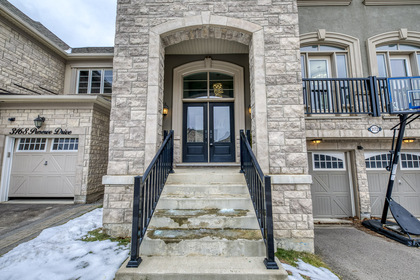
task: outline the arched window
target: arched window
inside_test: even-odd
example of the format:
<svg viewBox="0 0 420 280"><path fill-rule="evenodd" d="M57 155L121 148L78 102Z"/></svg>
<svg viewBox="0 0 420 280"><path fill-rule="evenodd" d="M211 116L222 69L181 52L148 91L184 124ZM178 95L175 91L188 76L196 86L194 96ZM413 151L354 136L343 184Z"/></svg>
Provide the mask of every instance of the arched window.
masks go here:
<svg viewBox="0 0 420 280"><path fill-rule="evenodd" d="M420 76L420 32L409 31L406 29L399 29L401 30L379 34L372 37L367 40L370 71L370 74L374 76L385 77L393 77L416 76Z"/></svg>
<svg viewBox="0 0 420 280"><path fill-rule="evenodd" d="M356 38L345 34L330 32L321 29L316 32L308 33L300 35L302 77L307 78L336 78L359 77L363 77L362 69L361 56L359 40Z"/></svg>
<svg viewBox="0 0 420 280"><path fill-rule="evenodd" d="M376 47L376 54L378 66L378 77L399 77L416 76L420 74L420 44L419 46L408 44L394 43L396 44L387 44Z"/></svg>

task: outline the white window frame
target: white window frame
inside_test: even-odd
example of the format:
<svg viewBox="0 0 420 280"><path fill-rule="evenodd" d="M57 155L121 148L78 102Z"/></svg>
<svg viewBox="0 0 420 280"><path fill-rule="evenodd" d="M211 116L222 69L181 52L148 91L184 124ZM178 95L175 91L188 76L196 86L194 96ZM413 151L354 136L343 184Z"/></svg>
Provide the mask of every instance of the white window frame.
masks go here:
<svg viewBox="0 0 420 280"><path fill-rule="evenodd" d="M49 143L49 138L41 137L23 137L21 138L17 138L18 142L17 141L16 152L19 153L34 153L41 152L39 153L45 152L47 151L48 141ZM21 142L24 139L45 139L45 145L43 150L21 150L19 149Z"/></svg>
<svg viewBox="0 0 420 280"><path fill-rule="evenodd" d="M364 156L365 158L365 163L367 159L372 157L385 154L386 155L390 154L389 153L389 152L380 151L378 152L365 152ZM366 170L386 170L386 168L376 168L378 167L373 168L369 167L370 168L366 167L365 166Z"/></svg>
<svg viewBox="0 0 420 280"><path fill-rule="evenodd" d="M420 159L420 152L405 152L401 153L399 160L400 168L402 170L420 170L420 161L419 163L419 167L413 167L411 168L407 167L403 167L402 164L402 154L409 155L407 154L414 155L415 155L419 157Z"/></svg>
<svg viewBox="0 0 420 280"><path fill-rule="evenodd" d="M57 138L53 138L51 139L50 152L55 153L72 152L78 152L79 144L79 138L77 137L61 137ZM53 148L55 139L77 139L77 150L54 150ZM58 144L60 144L59 142ZM64 146L64 143L63 144Z"/></svg>
<svg viewBox="0 0 420 280"><path fill-rule="evenodd" d="M113 71L113 69L111 68L95 68L83 69L81 68L77 70L76 90L76 94L104 94L104 87L105 75L105 71L109 70ZM92 79L92 72L95 71L100 71L101 73L101 79L100 92L98 93L91 93ZM88 78L88 86L87 93L79 93L80 71L89 71ZM111 93L105 93L105 95L113 93L112 92L112 87L111 89Z"/></svg>
<svg viewBox="0 0 420 280"><path fill-rule="evenodd" d="M343 152L322 152L316 151L318 152L311 152L312 154L312 167L314 171L346 171L347 169L346 164L345 153ZM315 168L315 157L316 153L318 155L322 155L334 157L338 159L342 160L343 164L343 168Z"/></svg>

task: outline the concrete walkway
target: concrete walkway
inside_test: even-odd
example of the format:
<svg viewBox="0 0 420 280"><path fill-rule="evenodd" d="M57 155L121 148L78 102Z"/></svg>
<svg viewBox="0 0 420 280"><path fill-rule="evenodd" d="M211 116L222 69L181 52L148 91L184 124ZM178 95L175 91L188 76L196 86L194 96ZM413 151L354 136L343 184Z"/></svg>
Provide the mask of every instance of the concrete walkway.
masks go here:
<svg viewBox="0 0 420 280"><path fill-rule="evenodd" d="M371 280L386 279L416 280L420 279L420 248L415 248L409 247L388 239L366 233L352 226L315 226L315 253L321 256L326 263L338 274L345 280L349 279L354 280Z"/></svg>
<svg viewBox="0 0 420 280"><path fill-rule="evenodd" d="M44 201L40 205L38 201L27 201L27 203L15 202L0 203L0 256L6 253L18 245L29 240L34 238L39 235L41 231L49 227L63 224L72 219L88 212L100 206L102 204L80 204L76 205L72 204L64 204L51 201Z"/></svg>

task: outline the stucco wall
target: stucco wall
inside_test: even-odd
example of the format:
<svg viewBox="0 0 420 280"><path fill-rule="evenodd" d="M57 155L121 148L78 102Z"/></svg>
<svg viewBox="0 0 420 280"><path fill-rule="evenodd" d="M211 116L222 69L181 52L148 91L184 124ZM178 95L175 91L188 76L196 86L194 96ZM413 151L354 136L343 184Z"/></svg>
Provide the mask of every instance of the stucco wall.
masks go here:
<svg viewBox="0 0 420 280"><path fill-rule="evenodd" d="M365 77L369 76L369 70L366 46L367 39L375 35L391 31L396 31L402 28L406 28L412 31L419 31L418 17L420 8L420 5L383 6L365 6L362 0L353 0L349 6L329 6L307 7L299 7L298 11L299 17L299 30L300 34L315 32L319 29L324 29L329 32L336 32L350 35L359 39L362 57L363 67L363 73Z"/></svg>
<svg viewBox="0 0 420 280"><path fill-rule="evenodd" d="M18 29L2 18L0 18L0 90L5 90L12 93L29 94L52 94L51 92L62 95L64 86L65 64L64 59L55 55L52 51L47 49L23 31ZM24 87L30 90L24 89L18 86Z"/></svg>

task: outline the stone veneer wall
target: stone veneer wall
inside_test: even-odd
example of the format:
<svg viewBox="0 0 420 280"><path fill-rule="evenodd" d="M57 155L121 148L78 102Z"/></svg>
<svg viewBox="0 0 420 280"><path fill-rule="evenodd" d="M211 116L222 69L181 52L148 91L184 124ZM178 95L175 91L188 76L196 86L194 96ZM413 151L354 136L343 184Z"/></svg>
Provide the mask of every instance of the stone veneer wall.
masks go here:
<svg viewBox="0 0 420 280"><path fill-rule="evenodd" d="M399 123L399 117L386 114L380 117L362 116L342 116L306 117L306 136L308 140L308 151L314 151L318 150L325 151L337 151L350 152L352 155L352 172L355 195L357 215L362 218L369 218L371 211L369 189L364 155L365 151L389 151L391 148L393 133L390 129ZM420 138L420 122L415 121L407 126L405 133L405 137L409 137ZM408 144L403 143L402 150L420 150L420 143L415 142ZM373 134L367 130L373 124L377 125L383 129L377 134ZM319 144L313 144L310 140L316 138L324 140ZM361 147L364 149L357 149Z"/></svg>
<svg viewBox="0 0 420 280"><path fill-rule="evenodd" d="M75 203L85 203L95 201L102 198L103 191L102 176L106 174L107 162L107 154L109 135L108 136L109 109L100 108L91 104L72 104L68 103L59 105L55 104L51 106L43 104L3 104L0 108L0 158L2 159L3 155L5 140L12 128L17 127L34 127L34 119L39 115L47 118L41 130L53 130L59 127L73 132L70 137L79 137L79 148L76 172ZM12 122L8 121L8 117L15 117L16 121Z"/></svg>
<svg viewBox="0 0 420 280"><path fill-rule="evenodd" d="M113 97L112 101L108 174L103 181L106 186L104 200L104 226L111 235L128 235L130 231L133 175L141 174L153 155L149 150L155 151L160 138L163 86L162 77L164 66L164 47L181 41L197 38L217 38L242 42L234 36L221 36L225 33L217 31L220 26L222 30L236 30L251 34L249 58L250 62L250 78L253 138L257 155L264 171L273 174L303 176L307 179L308 166L307 162L300 64L298 20L296 0L204 1L182 0L178 1L166 0L151 0L147 1L119 0L117 11L117 24L115 45ZM313 252L313 227L311 223L311 207L309 179L298 184L293 180L287 185L274 185L273 196L279 199L273 210L275 215L281 219L287 205L288 222L294 223L296 227L276 228L276 239L285 237L298 239L302 237L310 244L304 248ZM216 26L215 32L207 32L209 26ZM301 188L305 194L305 201L301 200ZM290 201L297 202L300 206L290 206ZM281 227L282 220L277 220L276 226Z"/></svg>
<svg viewBox="0 0 420 280"><path fill-rule="evenodd" d="M43 46L30 36L21 30L14 27L3 18L0 18L0 90L5 90L13 93L28 94L52 94L40 88L40 86L57 94L62 94L64 86L65 64L65 60ZM36 92L28 91L17 86L15 84L29 89Z"/></svg>

